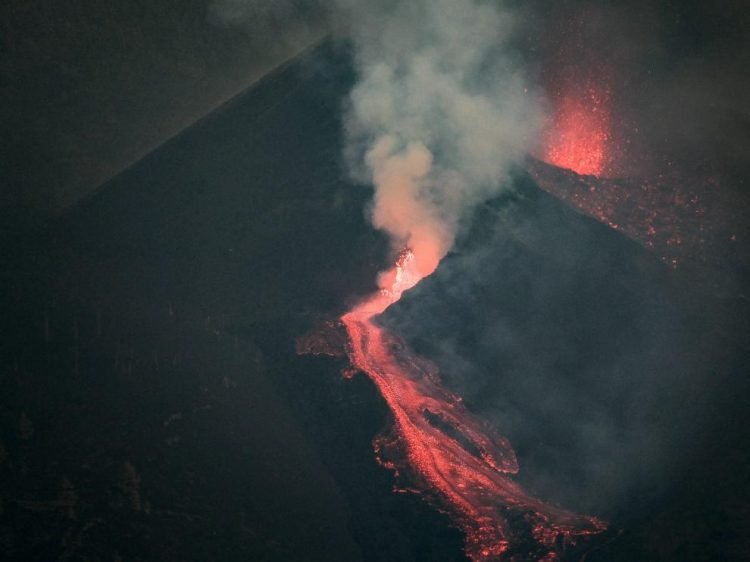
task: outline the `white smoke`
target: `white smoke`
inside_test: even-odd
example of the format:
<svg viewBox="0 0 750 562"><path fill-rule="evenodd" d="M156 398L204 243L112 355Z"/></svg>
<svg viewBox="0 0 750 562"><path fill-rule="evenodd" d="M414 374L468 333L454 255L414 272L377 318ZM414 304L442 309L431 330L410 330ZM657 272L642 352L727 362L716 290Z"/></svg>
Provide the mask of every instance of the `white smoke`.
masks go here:
<svg viewBox="0 0 750 562"><path fill-rule="evenodd" d="M250 24L256 34L268 29L277 38L286 29L306 28L305 22L315 22L314 29L333 28L352 42L358 80L349 97L346 118L347 159L354 178L374 185L375 192L371 215L373 225L389 234L395 250L413 249L419 276L430 274L453 245L461 222L475 206L501 191L507 184L506 177L512 164L521 160L538 132L541 121L537 95L532 93L511 47L515 25L513 16L499 0L337 0L327 3L316 0L216 0L212 8L225 22Z"/></svg>
<svg viewBox="0 0 750 562"><path fill-rule="evenodd" d="M346 123L348 160L356 177L373 182L375 190L371 222L391 236L395 249L413 248L421 275L430 274L453 245L460 223L474 207L504 189L509 168L523 157L540 127L539 107L518 64L509 53L515 19L497 3L472 0L424 0L373 2L354 0L339 0L340 22L353 44L358 81L350 95Z"/></svg>

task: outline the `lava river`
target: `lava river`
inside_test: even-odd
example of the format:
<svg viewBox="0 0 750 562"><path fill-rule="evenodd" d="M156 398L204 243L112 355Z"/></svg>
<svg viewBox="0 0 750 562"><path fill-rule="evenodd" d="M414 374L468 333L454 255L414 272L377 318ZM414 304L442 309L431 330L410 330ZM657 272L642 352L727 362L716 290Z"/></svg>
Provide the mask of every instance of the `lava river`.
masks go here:
<svg viewBox="0 0 750 562"><path fill-rule="evenodd" d="M466 553L473 560L558 560L563 552L583 537L604 531L605 524L593 517L575 514L547 504L533 497L511 478L519 469L514 451L507 439L493 434L491 429L467 410L460 397L441 387L436 369L427 361L412 354L402 341L390 334L376 322L375 317L399 299L402 293L420 281L411 251L402 253L390 274L391 284L365 300L340 318L348 334L347 353L352 366L368 375L377 386L393 414L394 424L392 436L375 439L375 448L381 463L407 475L410 485L425 493L449 514L466 535ZM522 540L525 546L522 553L516 546Z"/></svg>

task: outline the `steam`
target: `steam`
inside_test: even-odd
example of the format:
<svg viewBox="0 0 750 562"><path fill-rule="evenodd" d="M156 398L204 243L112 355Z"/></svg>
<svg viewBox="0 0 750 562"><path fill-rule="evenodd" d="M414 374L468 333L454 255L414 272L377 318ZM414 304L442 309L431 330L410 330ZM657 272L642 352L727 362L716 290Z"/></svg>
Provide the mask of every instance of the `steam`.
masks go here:
<svg viewBox="0 0 750 562"><path fill-rule="evenodd" d="M388 233L395 249L412 248L420 277L430 274L453 245L462 221L474 207L502 190L510 167L522 158L539 128L538 106L517 63L509 55L515 19L495 3L470 0L426 0L371 3L354 0L340 0L342 21L353 45L359 80L351 92L346 118L347 150L350 168L357 179L373 182L375 192L370 216L374 226Z"/></svg>
<svg viewBox="0 0 750 562"><path fill-rule="evenodd" d="M337 0L327 5L316 0L215 0L211 12L226 24L248 23L256 34L267 29L274 38L301 29L333 29L350 41L358 80L350 94L345 112L346 155L352 178L375 186L371 215L373 225L390 235L394 250L413 249L418 277L430 274L453 245L462 222L473 207L497 194L506 184L505 179L512 165L520 162L540 128L539 106L511 49L515 27L514 16L501 8L502 2L475 0Z"/></svg>

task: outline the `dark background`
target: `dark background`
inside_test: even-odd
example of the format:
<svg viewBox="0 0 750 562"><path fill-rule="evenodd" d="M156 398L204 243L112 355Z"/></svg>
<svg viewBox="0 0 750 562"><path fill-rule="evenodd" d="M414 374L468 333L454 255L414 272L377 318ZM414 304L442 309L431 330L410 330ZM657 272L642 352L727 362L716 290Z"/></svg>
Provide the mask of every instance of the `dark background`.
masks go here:
<svg viewBox="0 0 750 562"><path fill-rule="evenodd" d="M302 22L289 17L282 25L256 20L250 33L240 26L226 25L207 0L110 2L79 0L64 3L44 0L32 3L12 0L0 6L0 126L3 131L0 166L0 204L4 228L16 221L22 223L46 217L71 205L129 165L243 89L272 68L321 37L321 23L313 17Z"/></svg>
<svg viewBox="0 0 750 562"><path fill-rule="evenodd" d="M461 536L418 496L391 494L392 476L374 462L369 441L387 424L387 410L366 378L340 379L341 360L295 356L294 339L367 292L388 258L386 241L370 229L363 214L370 191L342 180L341 101L355 78L341 42L328 43L275 72L201 121L200 117L321 35L325 23L272 17L228 22L202 2L29 4L11 1L2 8L2 242L0 382L0 546L6 558L22 560L461 560ZM671 271L640 245L565 207L519 171L516 197L480 209L475 225L433 279L391 313L392 327L443 366L447 381L466 394L469 405L509 433L522 461L524 483L542 497L612 519L615 530L588 560L739 560L748 558L748 453L745 404L748 343L745 262L739 259L702 271ZM745 206L748 165L747 12L740 1L716 9L699 2L621 3L535 2L525 7L527 32L518 44L541 79L550 62L586 74L602 60L615 67L622 135L631 139L621 161L623 173L645 175L676 166L682 178L719 177L717 196L729 207ZM604 432L582 440L580 418ZM451 380L457 361L472 377ZM548 375L566 373L551 391ZM539 376L527 378L532 358ZM425 332L424 315L436 319ZM564 348L560 364L548 362Z"/></svg>

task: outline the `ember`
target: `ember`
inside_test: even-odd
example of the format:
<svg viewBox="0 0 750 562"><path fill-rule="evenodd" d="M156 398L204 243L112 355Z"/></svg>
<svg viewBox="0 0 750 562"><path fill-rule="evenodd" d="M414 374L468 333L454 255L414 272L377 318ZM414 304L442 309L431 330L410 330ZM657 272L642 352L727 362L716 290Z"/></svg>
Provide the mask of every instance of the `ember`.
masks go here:
<svg viewBox="0 0 750 562"><path fill-rule="evenodd" d="M610 93L608 88L594 85L590 85L584 88L558 93L559 98L555 102L553 114L545 135L543 159L551 164L574 171L579 174L600 176L609 174L610 158L609 145L611 141Z"/></svg>

